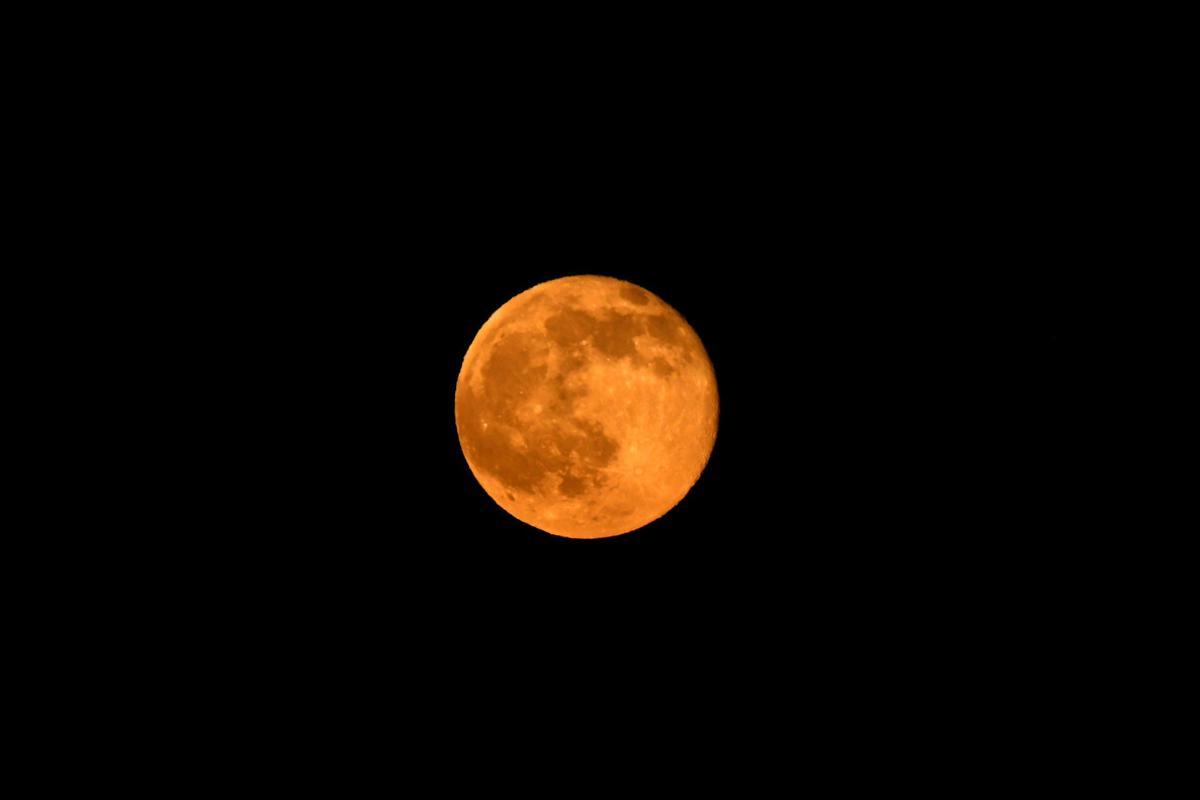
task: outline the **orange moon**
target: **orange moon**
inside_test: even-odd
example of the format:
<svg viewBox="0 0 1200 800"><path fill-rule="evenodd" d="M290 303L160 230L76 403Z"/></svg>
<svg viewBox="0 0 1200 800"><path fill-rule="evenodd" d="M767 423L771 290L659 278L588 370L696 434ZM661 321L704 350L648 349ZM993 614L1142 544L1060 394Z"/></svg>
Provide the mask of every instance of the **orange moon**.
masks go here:
<svg viewBox="0 0 1200 800"><path fill-rule="evenodd" d="M714 446L718 421L718 391L713 366L699 338L682 316L658 297L633 284L607 277L585 275L560 278L532 287L501 306L478 331L465 356L456 386L455 413L459 440L470 469L488 496L514 517L545 532L570 538L598 538L627 533L658 519L678 504L700 477Z"/></svg>

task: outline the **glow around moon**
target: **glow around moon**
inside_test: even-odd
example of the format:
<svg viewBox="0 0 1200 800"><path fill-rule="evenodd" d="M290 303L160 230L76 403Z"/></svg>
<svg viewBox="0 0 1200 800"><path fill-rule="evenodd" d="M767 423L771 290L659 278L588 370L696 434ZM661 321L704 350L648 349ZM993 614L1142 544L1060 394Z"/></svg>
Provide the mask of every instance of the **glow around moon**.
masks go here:
<svg viewBox="0 0 1200 800"><path fill-rule="evenodd" d="M481 328L466 354L456 387L456 421L460 442L470 469L488 495L513 516L548 533L580 539L611 536L637 529L664 515L686 495L705 467L715 441L718 418L718 393L712 365L697 334L676 311L652 294L630 283L600 276L572 276L537 285L501 306Z"/></svg>

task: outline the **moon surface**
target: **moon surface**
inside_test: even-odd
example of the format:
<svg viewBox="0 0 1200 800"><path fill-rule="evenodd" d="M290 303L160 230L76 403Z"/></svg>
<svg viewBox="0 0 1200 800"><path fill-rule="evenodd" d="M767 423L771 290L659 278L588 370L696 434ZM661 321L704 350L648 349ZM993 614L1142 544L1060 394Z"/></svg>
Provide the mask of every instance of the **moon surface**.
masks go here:
<svg viewBox="0 0 1200 800"><path fill-rule="evenodd" d="M455 415L460 443L470 469L486 493L512 516L547 533L574 538L600 538L633 531L663 516L681 500L700 477L714 446L718 421L718 391L712 364L697 334L675 310L653 294L633 284L613 278L587 275L566 277L539 284L508 301L485 322L466 353L456 386Z"/></svg>

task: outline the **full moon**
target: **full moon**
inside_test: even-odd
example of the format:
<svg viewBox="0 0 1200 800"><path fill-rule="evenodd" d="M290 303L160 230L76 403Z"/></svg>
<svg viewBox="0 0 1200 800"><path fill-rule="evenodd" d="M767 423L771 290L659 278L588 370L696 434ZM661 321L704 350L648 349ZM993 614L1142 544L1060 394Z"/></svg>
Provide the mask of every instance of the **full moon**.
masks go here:
<svg viewBox="0 0 1200 800"><path fill-rule="evenodd" d="M459 441L472 473L489 496L512 516L547 533L574 538L598 538L627 533L658 519L678 504L700 477L714 446L718 421L718 392L712 364L697 334L677 312L657 296L633 284L613 278L589 275L566 277L537 285L506 302L483 324L466 353L456 386L455 413Z"/></svg>

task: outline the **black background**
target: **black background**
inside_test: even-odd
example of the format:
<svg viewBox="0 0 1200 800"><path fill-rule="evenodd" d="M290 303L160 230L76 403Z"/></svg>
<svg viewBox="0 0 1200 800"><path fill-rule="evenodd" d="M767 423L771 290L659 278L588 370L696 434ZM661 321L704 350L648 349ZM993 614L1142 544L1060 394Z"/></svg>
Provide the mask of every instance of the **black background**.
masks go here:
<svg viewBox="0 0 1200 800"><path fill-rule="evenodd" d="M166 373L139 403L148 415L172 408L146 490L152 524L188 532L152 543L160 565L149 573L165 587L196 587L193 613L221 616L249 644L263 636L335 638L354 648L375 642L384 660L396 629L494 637L529 628L543 645L605 630L650 644L667 635L762 635L782 649L801 636L911 647L922 632L961 644L972 632L1030 623L1052 635L1045 613L1069 587L1084 532L1069 524L1084 428L1079 377L1088 366L1079 324L1097 275L1080 242L1104 243L1109 232L1090 210L1104 183L1082 119L1082 89L997 57L969 63L969 41L927 57L875 29L870 45L857 27L848 40L745 39L720 47L684 38L677 49L640 48L640 58L603 51L525 54L482 35L407 49L383 36L316 51L302 38L162 72L152 103L137 95L148 123L124 135L145 168L133 182L116 167L108 182L138 195L134 257L166 266L129 281L127 291L159 324L131 332ZM702 478L675 510L641 530L609 540L555 538L519 523L493 504L471 475L456 439L453 399L458 367L477 330L497 307L539 281L582 273L617 276L653 291L681 312L700 335L714 363L722 405L716 446ZM90 124L120 120L111 103Z"/></svg>
<svg viewBox="0 0 1200 800"><path fill-rule="evenodd" d="M118 627L149 652L133 681L163 680L198 706L231 710L220 735L249 712L305 735L314 720L368 717L324 728L360 734L375 754L421 700L440 706L420 739L509 741L530 697L549 701L532 746L579 748L559 731L618 724L622 750L658 755L657 728L640 724L646 694L662 717L714 743L769 729L747 722L709 734L706 717L785 708L784 727L824 712L815 739L870 732L902 744L940 697L949 736L982 718L976 708L1035 705L1034 686L1062 698L1080 684L1068 654L1075 638L1104 623L1086 583L1108 579L1089 565L1103 545L1078 519L1084 463L1097 446L1085 378L1104 344L1087 325L1113 234L1099 214L1108 180L1087 104L1112 84L1064 62L1052 32L986 48L976 27L924 47L875 16L834 26L749 24L694 36L677 25L581 51L576 30L529 49L472 18L439 28L355 25L296 36L277 18L204 43L169 70L160 56L131 60L125 79L101 78L78 122L85 157L69 202L117 210L86 241L89 252L137 268L92 271L137 314L104 305L105 329L125 327L137 385L108 373L90 390L123 407L94 473L114 472L115 452L137 471L95 502L104 525L79 552L119 565L98 571L96 597L126 601L71 611L100 633L95 652L122 655ZM712 459L691 493L665 517L629 535L585 542L529 529L494 505L471 476L455 435L453 397L460 362L483 321L512 296L543 280L580 273L611 275L653 290L692 323L714 361L722 408ZM753 754L791 764L790 740L782 736ZM442 703L492 720L468 729Z"/></svg>

